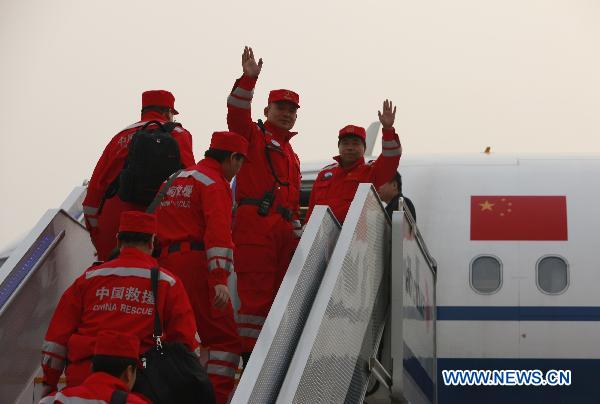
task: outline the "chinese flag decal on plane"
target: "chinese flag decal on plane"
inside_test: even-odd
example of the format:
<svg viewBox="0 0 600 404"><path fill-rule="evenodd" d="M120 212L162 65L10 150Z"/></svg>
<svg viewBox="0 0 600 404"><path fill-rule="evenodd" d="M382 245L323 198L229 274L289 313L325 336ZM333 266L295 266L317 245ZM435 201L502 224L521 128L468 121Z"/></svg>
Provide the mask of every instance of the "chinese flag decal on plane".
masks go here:
<svg viewBox="0 0 600 404"><path fill-rule="evenodd" d="M566 200L566 196L471 196L471 228L470 236L471 240L513 240L518 241L522 240L539 241L568 241Z"/></svg>

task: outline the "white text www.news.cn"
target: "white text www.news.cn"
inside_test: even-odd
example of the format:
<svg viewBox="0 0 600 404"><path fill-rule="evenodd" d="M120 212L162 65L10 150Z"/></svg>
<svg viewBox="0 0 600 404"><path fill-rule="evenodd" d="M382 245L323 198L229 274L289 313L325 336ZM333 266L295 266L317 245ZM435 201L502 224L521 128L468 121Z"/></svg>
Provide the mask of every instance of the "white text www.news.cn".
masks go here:
<svg viewBox="0 0 600 404"><path fill-rule="evenodd" d="M537 369L532 370L442 370L442 376L444 385L449 386L567 386L571 385L571 370L549 370L545 372Z"/></svg>

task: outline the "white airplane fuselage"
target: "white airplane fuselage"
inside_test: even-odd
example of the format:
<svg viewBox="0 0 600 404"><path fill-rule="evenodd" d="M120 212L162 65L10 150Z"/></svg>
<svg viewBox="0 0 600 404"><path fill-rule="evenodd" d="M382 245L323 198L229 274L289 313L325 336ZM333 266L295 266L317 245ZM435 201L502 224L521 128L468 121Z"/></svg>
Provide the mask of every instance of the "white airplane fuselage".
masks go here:
<svg viewBox="0 0 600 404"><path fill-rule="evenodd" d="M403 180L403 193L413 201L416 208L417 223L430 252L437 262L437 306L438 403L486 402L491 403L522 402L594 402L597 369L600 365L600 296L597 292L600 281L600 239L595 231L600 225L600 156L509 156L480 154L466 157L433 156L421 157L406 156L401 159L399 171ZM471 233L472 196L563 196L566 200L566 237L558 240L474 240ZM548 386L472 387L444 386L440 373L446 369L508 369L572 370L571 386ZM471 279L471 267L475 258L491 257L499 263L498 287L490 292L477 290L479 280L494 285L495 279ZM303 165L303 181L310 182L324 163ZM544 258L555 258L563 267L537 270ZM484 272L477 275L496 277L497 272ZM549 290L549 285L560 290Z"/></svg>

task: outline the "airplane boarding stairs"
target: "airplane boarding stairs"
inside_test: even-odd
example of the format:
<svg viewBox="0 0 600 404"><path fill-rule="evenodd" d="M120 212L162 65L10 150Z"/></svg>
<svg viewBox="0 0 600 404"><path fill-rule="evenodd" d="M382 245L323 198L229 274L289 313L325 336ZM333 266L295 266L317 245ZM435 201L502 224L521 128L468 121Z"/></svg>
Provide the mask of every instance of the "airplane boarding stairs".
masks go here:
<svg viewBox="0 0 600 404"><path fill-rule="evenodd" d="M378 403L389 402L436 403L435 285L436 267L410 215L397 211L390 224L372 184L360 184L342 228L326 206L317 206L313 212L264 325L248 365L244 371L232 400L232 404L253 403Z"/></svg>
<svg viewBox="0 0 600 404"><path fill-rule="evenodd" d="M360 184L344 224L340 226L327 207L319 206L315 208L265 323L255 349L237 387L232 403L376 403L393 402L436 403L435 304L435 262L430 256L410 215L401 211L394 214L391 224L371 184ZM0 350L3 360L0 366L0 396L3 402L31 403L39 401L40 349L49 320L62 293L94 259L93 250L86 230L81 224L81 202L85 194L85 187L77 187L59 209L49 210L0 268Z"/></svg>
<svg viewBox="0 0 600 404"><path fill-rule="evenodd" d="M77 276L94 261L94 250L85 227L81 224L82 210L81 204L85 193L85 187L81 186L74 189L59 209L48 210L29 233L10 254L0 268L0 358L0 403L30 403L39 401L40 385L34 381L40 374L41 347L51 317L61 295Z"/></svg>

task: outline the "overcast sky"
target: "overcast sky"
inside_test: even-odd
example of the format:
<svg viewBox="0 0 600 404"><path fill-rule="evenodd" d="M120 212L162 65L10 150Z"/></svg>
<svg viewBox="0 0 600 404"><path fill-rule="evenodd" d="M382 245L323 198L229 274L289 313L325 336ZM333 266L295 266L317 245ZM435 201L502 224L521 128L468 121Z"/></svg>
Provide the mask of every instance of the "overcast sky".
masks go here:
<svg viewBox="0 0 600 404"><path fill-rule="evenodd" d="M251 45L265 63L254 97L254 119L260 118L269 88L295 89L302 98L293 146L303 161L326 160L336 153L336 131L350 122L366 126L376 119L382 100L388 97L398 105L396 128L401 137L405 155L440 153L479 153L488 145L497 153L597 153L600 143L600 2L596 0L532 0L347 1L175 1L1 0L0 5L0 169L1 209L0 248L28 231L48 208L57 207L75 185L89 177L105 145L116 132L139 119L141 92L146 89L169 89L175 94L179 120L194 135L194 151L198 159L209 142L211 131L225 129L226 97L241 70L241 54L244 45Z"/></svg>

